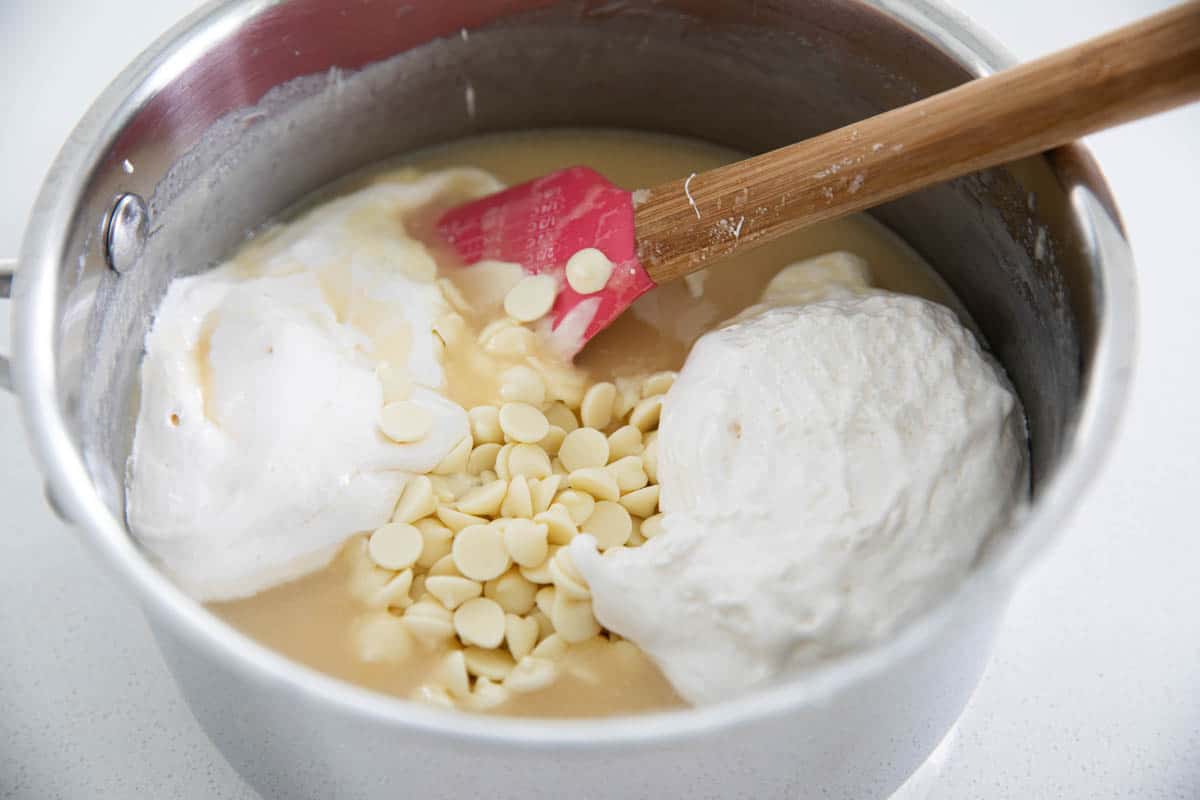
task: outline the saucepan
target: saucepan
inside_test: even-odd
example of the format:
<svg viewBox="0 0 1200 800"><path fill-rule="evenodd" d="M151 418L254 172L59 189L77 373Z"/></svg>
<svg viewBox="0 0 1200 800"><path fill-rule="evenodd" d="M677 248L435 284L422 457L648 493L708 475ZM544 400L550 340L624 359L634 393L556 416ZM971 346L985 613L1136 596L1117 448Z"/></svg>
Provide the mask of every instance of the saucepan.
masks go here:
<svg viewBox="0 0 1200 800"><path fill-rule="evenodd" d="M566 126L642 129L689 135L753 153L783 145L939 91L1009 64L1009 57L964 19L929 0L235 0L207 6L182 22L133 62L90 108L51 168L29 221L12 287L14 310L13 378L51 500L99 560L137 597L175 679L207 734L243 777L266 795L292 798L503 797L883 797L903 782L948 732L977 684L1001 615L1023 571L1053 540L1102 462L1129 385L1136 315L1132 265L1116 208L1090 156L1075 146L926 190L871 212L934 265L965 305L1022 396L1031 435L1032 503L1016 530L991 542L970 577L937 606L885 642L744 698L689 710L590 720L503 719L443 711L372 693L300 666L242 636L179 591L144 557L124 525L123 484L137 401L137 369L147 325L170 279L212 266L266 220L340 175L422 146L489 131Z"/></svg>

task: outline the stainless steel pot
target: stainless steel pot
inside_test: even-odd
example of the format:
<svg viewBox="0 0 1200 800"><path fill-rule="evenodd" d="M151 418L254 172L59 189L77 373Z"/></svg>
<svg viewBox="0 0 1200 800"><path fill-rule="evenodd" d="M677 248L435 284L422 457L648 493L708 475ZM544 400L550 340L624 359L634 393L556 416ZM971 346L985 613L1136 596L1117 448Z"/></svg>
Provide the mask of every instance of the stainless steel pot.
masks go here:
<svg viewBox="0 0 1200 800"><path fill-rule="evenodd" d="M753 152L784 144L940 90L1007 64L1008 58L964 20L929 0L578 0L561 4L535 0L241 0L207 6L160 39L108 88L68 140L45 182L24 241L15 288L14 372L32 440L56 503L92 549L136 593L183 693L211 738L245 779L271 797L316 798L523 796L642 797L882 797L899 785L948 731L980 677L996 624L1020 574L1053 537L1101 462L1128 389L1134 320L1133 270L1116 213L1098 171L1079 147L962 179L882 207L875 213L935 265L968 307L1020 392L1030 418L1035 501L1019 530L992 543L971 577L940 605L881 646L833 663L784 686L711 707L631 718L551 722L456 715L376 695L306 669L242 637L182 594L147 562L124 528L122 485L136 402L136 370L146 326L170 278L212 265L257 225L335 177L390 155L473 132L564 125L640 128L692 135Z"/></svg>

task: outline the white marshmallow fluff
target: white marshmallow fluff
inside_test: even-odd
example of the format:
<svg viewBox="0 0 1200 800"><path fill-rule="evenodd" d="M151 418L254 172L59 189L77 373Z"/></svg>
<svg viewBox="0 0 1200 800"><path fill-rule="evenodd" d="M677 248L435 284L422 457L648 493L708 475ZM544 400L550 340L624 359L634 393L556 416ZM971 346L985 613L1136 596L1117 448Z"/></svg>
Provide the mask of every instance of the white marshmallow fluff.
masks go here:
<svg viewBox="0 0 1200 800"><path fill-rule="evenodd" d="M664 531L639 548L598 553L587 537L578 537L570 549L590 587L596 616L603 625L638 644L658 663L679 693L694 704L719 701L780 680L806 665L875 641L933 603L966 574L988 536L1005 528L1028 491L1023 411L1002 373L950 311L926 300L867 288L863 262L845 254L832 254L786 269L765 292L764 303L698 340L664 402L658 444Z"/></svg>
<svg viewBox="0 0 1200 800"><path fill-rule="evenodd" d="M185 589L202 601L240 598L326 565L349 535L387 523L407 478L434 468L469 431L465 411L438 393L445 379L434 348L433 321L448 309L436 282L434 262L421 244L406 237L398 221L404 211L424 205L453 180L482 195L499 187L491 177L473 170L449 170L407 183L379 183L328 203L263 236L231 261L203 274L172 281L148 335L141 375L141 402L128 472L127 515L136 538ZM397 443L380 432L381 412L396 384L407 400L428 412L430 423L417 441Z"/></svg>

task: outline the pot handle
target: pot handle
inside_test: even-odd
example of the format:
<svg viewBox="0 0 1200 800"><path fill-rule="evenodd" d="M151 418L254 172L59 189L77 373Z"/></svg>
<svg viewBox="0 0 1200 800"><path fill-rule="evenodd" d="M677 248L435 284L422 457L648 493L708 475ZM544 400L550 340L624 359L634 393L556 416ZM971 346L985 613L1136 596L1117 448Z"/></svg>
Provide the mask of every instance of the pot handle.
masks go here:
<svg viewBox="0 0 1200 800"><path fill-rule="evenodd" d="M11 295L12 283L17 264L16 259L0 258L0 299L8 299ZM9 360L7 356L0 355L0 389L12 391L11 373Z"/></svg>

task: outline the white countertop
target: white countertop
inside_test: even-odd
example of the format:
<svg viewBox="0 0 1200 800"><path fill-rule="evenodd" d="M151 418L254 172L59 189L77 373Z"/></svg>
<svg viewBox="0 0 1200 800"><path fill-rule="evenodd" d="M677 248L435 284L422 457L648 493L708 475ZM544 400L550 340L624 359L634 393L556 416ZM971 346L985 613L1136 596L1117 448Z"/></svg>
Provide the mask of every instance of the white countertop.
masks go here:
<svg viewBox="0 0 1200 800"><path fill-rule="evenodd" d="M1032 570L1011 607L985 678L950 740L910 794L932 798L1200 798L1200 526L1190 504L1200 491L1200 242L1192 226L1200 226L1200 105L1094 137L1091 143L1123 211L1139 268L1142 317L1138 376L1121 438L1106 468L1053 552ZM72 532L49 512L12 397L0 397L0 503L8 521L0 535L0 798L255 798L208 742L183 704L132 601L95 565ZM14 255L33 196L51 159L84 108L139 50L198 3L193 0L136 0L107 4L79 0L0 0L0 171L6 187L0 202L0 256ZM1023 58L1033 57L1170 5L1156 0L958 0L957 5ZM8 352L8 304L0 303L0 351Z"/></svg>

